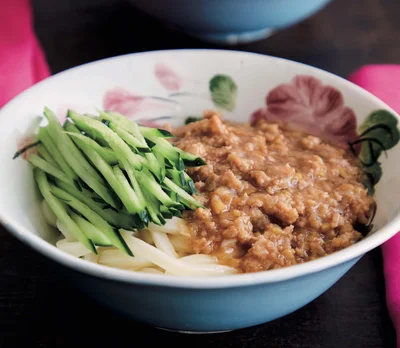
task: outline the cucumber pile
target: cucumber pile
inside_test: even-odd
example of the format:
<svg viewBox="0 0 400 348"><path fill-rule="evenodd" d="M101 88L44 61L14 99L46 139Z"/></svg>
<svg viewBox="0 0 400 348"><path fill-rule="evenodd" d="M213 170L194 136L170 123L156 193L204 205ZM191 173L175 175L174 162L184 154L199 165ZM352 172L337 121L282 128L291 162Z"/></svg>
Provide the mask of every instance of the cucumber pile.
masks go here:
<svg viewBox="0 0 400 348"><path fill-rule="evenodd" d="M183 210L188 209L192 210L203 206L191 195L196 193L195 185L185 171L186 167L200 166L206 164L202 159L176 147L167 140L173 135L165 130L141 126L118 113L102 111L97 115L85 115L69 110L63 126L50 109L44 108L44 115L48 122L46 126L39 128L37 139L37 152L30 155L27 159L34 167L34 176L42 196L56 216L60 224L91 251L96 254L96 246L114 246L132 256L132 253L120 234L119 229L135 230L145 228L150 223L163 225L174 216L181 216Z"/></svg>

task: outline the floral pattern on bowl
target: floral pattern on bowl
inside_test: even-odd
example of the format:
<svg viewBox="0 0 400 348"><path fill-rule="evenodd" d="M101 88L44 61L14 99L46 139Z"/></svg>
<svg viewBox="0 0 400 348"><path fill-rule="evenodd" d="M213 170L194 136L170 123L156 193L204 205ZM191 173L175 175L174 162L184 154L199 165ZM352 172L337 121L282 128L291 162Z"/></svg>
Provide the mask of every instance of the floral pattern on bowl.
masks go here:
<svg viewBox="0 0 400 348"><path fill-rule="evenodd" d="M370 113L361 125L357 125L357 118L353 109L345 105L343 95L337 88L324 84L318 78L308 75L297 75L287 83L280 84L269 90L265 98L265 105L252 112L250 116L250 125L262 118L271 122L282 121L311 134L318 136L334 144L348 148L359 158L366 177L365 184L370 194L374 195L374 187L381 180L382 172L380 157L399 142L400 136L397 126L398 122L397 117L385 110L376 110ZM239 89L237 84L231 76L217 73L208 78L208 90L196 88L188 88L189 84L200 85L200 81L194 81L187 77L182 77L170 67L163 63L156 63L153 70L153 75L166 93L162 95L150 96L132 92L126 88L118 87L110 89L103 95L103 109L118 112L144 125L154 127L162 127L163 123L177 120L179 124L185 119L192 121L198 120L201 111L196 115L186 113L186 106L195 100L200 101L202 109L213 108L225 112L233 112L236 107ZM19 136L17 144L19 150L28 147L30 152L35 151L32 141L32 133ZM65 120L65 113L57 112L61 121ZM59 108L66 111L66 105Z"/></svg>
<svg viewBox="0 0 400 348"><path fill-rule="evenodd" d="M349 147L354 154L359 157L366 179L364 183L370 193L374 195L374 187L379 181L382 175L381 165L379 161L380 156L398 143L400 137L397 125L398 119L386 110L374 110L357 129L357 119L353 110L345 105L342 93L337 89L329 85L325 85L318 79L312 76L302 75L296 75L290 83L280 85L269 91L266 97L266 106L255 111L250 118L251 125L260 119L264 119L272 122L277 121L286 122L300 129L340 146Z"/></svg>
<svg viewBox="0 0 400 348"><path fill-rule="evenodd" d="M346 144L353 141L357 138L356 121L356 117L353 110L345 106L343 97L340 91L333 87L324 85L317 78L310 76L296 76L291 83L279 85L268 93L266 100L266 107L259 109L252 114L250 122L254 123L261 118L270 121L283 121L313 134L313 135L322 137L335 144Z"/></svg>
<svg viewBox="0 0 400 348"><path fill-rule="evenodd" d="M118 112L142 124L152 124L157 121L159 122L182 116L179 111L184 110L189 98L189 102L195 100L199 100L204 102L205 107L215 107L222 110L229 111L234 111L236 104L237 90L237 86L234 80L229 76L221 74L216 74L210 78L207 91L196 90L196 92L184 89L186 81L197 83L195 81L191 81L182 77L171 68L161 62L155 65L153 73L158 82L165 90L165 95L151 96L136 94L123 88L119 87L108 90L103 97L103 108L107 110ZM149 116L142 117L143 112L148 112L156 114L158 116L150 116L150 123L149 122Z"/></svg>
<svg viewBox="0 0 400 348"><path fill-rule="evenodd" d="M288 83L280 84L269 91L265 98L265 106L259 108L251 114L249 123L253 124L260 119L271 121L282 121L309 133L324 139L339 146L349 148L360 160L366 177L365 184L371 194L374 194L374 188L383 174L379 160L380 156L398 143L400 136L397 127L398 119L386 110L374 110L357 129L357 119L353 109L345 105L343 95L337 88L324 84L318 78L307 75L297 75ZM166 91L166 95L158 96L148 96L138 95L121 88L112 89L106 92L103 99L103 107L108 110L115 111L125 115L144 125L155 127L162 127L162 123L178 117L182 120L182 115L178 116L174 115L177 108L185 108L181 98L189 96L196 99L207 99L217 110L231 112L235 110L238 93L238 86L232 77L221 74L216 74L209 79L208 88L208 94L201 92L187 92L182 88L185 84L185 79L178 75L173 69L162 63L157 63L154 68L154 76ZM156 110L166 114L149 119L148 117L141 119L139 114L143 111L155 111ZM194 121L199 117L185 114L185 118Z"/></svg>

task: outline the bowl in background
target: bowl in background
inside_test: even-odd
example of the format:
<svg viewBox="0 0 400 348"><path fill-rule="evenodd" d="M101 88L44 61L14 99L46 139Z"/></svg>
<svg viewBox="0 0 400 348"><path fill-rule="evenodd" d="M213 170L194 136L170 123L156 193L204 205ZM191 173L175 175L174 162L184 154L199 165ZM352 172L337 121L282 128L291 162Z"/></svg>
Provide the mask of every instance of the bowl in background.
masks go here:
<svg viewBox="0 0 400 348"><path fill-rule="evenodd" d="M131 4L146 13L179 30L206 41L224 44L236 44L254 41L267 37L274 31L288 27L307 18L318 11L332 0L212 0L172 0L168 1L156 0L129 0Z"/></svg>
<svg viewBox="0 0 400 348"><path fill-rule="evenodd" d="M266 97L271 90L292 91L292 95L302 95L301 99L286 100L283 106L308 112L310 127L317 125L333 139L358 132L356 127L363 124L374 111L379 110L396 124L395 113L385 104L364 90L341 78L312 67L282 59L250 53L218 50L174 50L132 54L98 61L68 70L51 77L26 90L0 110L2 125L0 129L0 160L3 168L0 175L0 221L11 234L62 267L60 274L101 304L143 323L165 329L187 332L217 332L248 327L274 320L300 308L320 295L341 278L364 254L392 237L400 229L400 176L398 176L400 147L395 146L388 151L388 157L381 156L382 177L374 187L378 210L374 221L375 227L368 237L348 248L317 260L284 268L264 272L217 277L184 277L139 273L110 268L71 256L53 246L59 235L44 222L38 203L40 199L29 164L21 159L12 160L16 147L28 137L45 105L52 109L62 118L67 108L72 108L80 112L95 112L96 108L106 108L124 112L129 118L157 123L168 121L175 125L181 124L187 115L200 115L204 109L217 108L227 120L248 121L250 117L264 117ZM327 108L325 117L314 111ZM291 123L296 124L296 116Z"/></svg>

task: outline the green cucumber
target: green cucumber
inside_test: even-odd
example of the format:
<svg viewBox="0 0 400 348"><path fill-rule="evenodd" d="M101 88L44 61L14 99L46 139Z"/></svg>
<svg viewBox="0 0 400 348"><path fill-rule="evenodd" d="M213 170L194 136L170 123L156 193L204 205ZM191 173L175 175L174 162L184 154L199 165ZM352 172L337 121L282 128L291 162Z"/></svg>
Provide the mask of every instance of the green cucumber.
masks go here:
<svg viewBox="0 0 400 348"><path fill-rule="evenodd" d="M186 152L181 149L176 147L176 149L180 154L181 158L186 166L191 167L196 167L206 165L206 162L200 157L194 155L190 153Z"/></svg>
<svg viewBox="0 0 400 348"><path fill-rule="evenodd" d="M112 246L112 244L108 238L104 235L104 233L91 223L84 218L74 212L71 212L70 215L71 217L80 228L93 243L98 246Z"/></svg>
<svg viewBox="0 0 400 348"><path fill-rule="evenodd" d="M112 130L122 138L125 142L131 146L138 152L148 153L152 151L151 150L147 145L145 146L136 138L130 133L121 127L116 123L110 121L109 128Z"/></svg>
<svg viewBox="0 0 400 348"><path fill-rule="evenodd" d="M95 226L102 231L105 235L111 242L115 246L129 255L133 256L131 251L117 229L109 225L105 219L91 209L86 205L79 201L73 196L59 188L55 186L50 186L51 191L53 195L62 200L71 207L77 211L85 217L89 221Z"/></svg>
<svg viewBox="0 0 400 348"><path fill-rule="evenodd" d="M79 191L76 187L64 183L60 181L56 180L56 185L86 205L95 212L99 215L111 225L115 227L129 230L136 227L136 225L134 217L125 213L119 212L115 212L114 210L105 208L93 199L88 192L82 191L84 192Z"/></svg>
<svg viewBox="0 0 400 348"><path fill-rule="evenodd" d="M150 172L152 172L160 184L162 182L165 176L166 171L165 169L165 165L162 160L161 162L153 153L145 153L144 156L146 158L147 162L147 166Z"/></svg>
<svg viewBox="0 0 400 348"><path fill-rule="evenodd" d="M140 147L149 147L145 139L141 133L137 124L124 116L118 113L114 112L100 112L100 119L103 120L107 120L115 123L122 127L125 130L130 133L139 141L141 145Z"/></svg>
<svg viewBox="0 0 400 348"><path fill-rule="evenodd" d="M81 175L85 171L92 177L101 184L105 183L103 179L93 167L89 163L78 149L72 140L65 134L62 126L53 112L45 106L44 110L44 114L48 122L48 126L50 134L53 140L56 144L64 158L74 171L90 186L90 185L85 179L87 175Z"/></svg>
<svg viewBox="0 0 400 348"><path fill-rule="evenodd" d="M116 154L115 156L114 151L109 148L104 147L100 145L95 141L91 138L80 133L73 133L69 131L67 132L66 132L72 139L76 144L79 147L85 146L85 145L90 147L95 151L110 165L114 165L118 164L118 160Z"/></svg>
<svg viewBox="0 0 400 348"><path fill-rule="evenodd" d="M183 208L181 204L177 202L172 200L168 195L168 194L163 191L161 187L147 170L143 170L142 172L138 173L139 177L138 179L143 190L144 186L147 192L151 194L164 205L168 207L173 207L177 209Z"/></svg>
<svg viewBox="0 0 400 348"><path fill-rule="evenodd" d="M34 168L34 176L39 188L40 192L50 208L60 221L75 238L88 248L88 250L97 255L97 250L92 242L84 233L79 227L71 218L68 214L60 200L53 195L51 191L51 187L47 179L45 172L38 168Z"/></svg>
<svg viewBox="0 0 400 348"><path fill-rule="evenodd" d="M112 168L95 150L85 143L79 143L80 148L104 177L110 186L112 188L127 210L128 213L140 213L140 208L138 199L134 191L130 187L124 176L118 167ZM123 182L117 178L116 173L119 173L118 170L120 171L122 176L125 180L127 185L123 185Z"/></svg>
<svg viewBox="0 0 400 348"><path fill-rule="evenodd" d="M141 133L145 138L149 138L150 139L154 137L159 138L171 138L174 136L168 131L163 129L148 127L143 126L139 126L139 129Z"/></svg>
<svg viewBox="0 0 400 348"><path fill-rule="evenodd" d="M60 180L67 183L71 183L72 181L67 176L67 175L58 168L49 162L40 157L35 154L31 154L27 159L32 165L41 169L52 176L59 179Z"/></svg>
<svg viewBox="0 0 400 348"><path fill-rule="evenodd" d="M164 180L165 185L172 191L177 193L179 195L180 199L181 202L191 209L200 208L204 208L204 206L193 197L173 182L168 178L166 177Z"/></svg>
<svg viewBox="0 0 400 348"><path fill-rule="evenodd" d="M49 129L46 127L40 127L38 133L38 138L41 142L57 163L61 169L67 176L73 180L77 180L78 176L72 169L62 156L55 143L49 134Z"/></svg>
<svg viewBox="0 0 400 348"><path fill-rule="evenodd" d="M104 139L114 151L117 157L119 162L125 167L123 168L131 167L137 170L141 170L143 168L142 161L142 157L133 153L129 147L118 135L105 125L99 121L81 115L69 109L68 113L68 117L72 119L78 128L84 131L92 131Z"/></svg>
<svg viewBox="0 0 400 348"><path fill-rule="evenodd" d="M54 166L60 169L59 165L58 164L55 159L54 159L50 153L43 144L39 144L37 147L39 155L45 160L50 163ZM66 175L65 172L64 174Z"/></svg>
<svg viewBox="0 0 400 348"><path fill-rule="evenodd" d="M106 183L100 175L91 165L79 150L71 139L64 131L56 116L47 108L45 108L44 113L49 122L50 135L52 138L61 154L69 165L72 168L85 184L98 194L109 204L114 208L118 208L118 202L116 202L112 194L104 184Z"/></svg>
<svg viewBox="0 0 400 348"><path fill-rule="evenodd" d="M118 193L124 205L129 213L141 213L142 208L137 195L130 185L124 174L121 169L117 165L111 169L115 178L117 185Z"/></svg>

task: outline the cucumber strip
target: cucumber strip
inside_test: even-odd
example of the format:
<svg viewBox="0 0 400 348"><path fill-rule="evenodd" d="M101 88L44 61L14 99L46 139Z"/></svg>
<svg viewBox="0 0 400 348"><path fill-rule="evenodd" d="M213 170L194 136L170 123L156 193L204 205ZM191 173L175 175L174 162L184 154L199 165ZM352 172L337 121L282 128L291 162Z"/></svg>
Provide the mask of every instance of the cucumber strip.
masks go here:
<svg viewBox="0 0 400 348"><path fill-rule="evenodd" d="M80 202L73 196L59 188L55 186L50 186L51 191L53 195L64 201L64 202L84 216L90 222L104 233L106 237L110 240L112 244L126 253L131 256L133 256L131 251L118 231L118 230L109 225L106 220L86 205Z"/></svg>
<svg viewBox="0 0 400 348"><path fill-rule="evenodd" d="M58 164L43 144L39 144L37 148L38 150L38 152L43 159L50 163L54 166L60 169L59 165Z"/></svg>
<svg viewBox="0 0 400 348"><path fill-rule="evenodd" d="M195 187L194 182L190 176L184 171L183 172L183 176L185 183L185 190L190 194L196 194L198 193L196 188Z"/></svg>
<svg viewBox="0 0 400 348"><path fill-rule="evenodd" d="M115 179L117 188L115 190L119 196L123 203L129 213L140 213L141 209L139 200L136 194L130 185L124 174L121 169L117 166L110 169ZM110 184L111 186L111 181Z"/></svg>
<svg viewBox="0 0 400 348"><path fill-rule="evenodd" d="M128 177L133 188L138 198L140 206L140 210L145 210L146 203L141 187L138 182L136 178L138 171L135 172L133 169L128 166L125 166L125 170L128 175Z"/></svg>
<svg viewBox="0 0 400 348"><path fill-rule="evenodd" d="M156 144L150 140L146 138L145 139L145 140L147 144L150 148L154 147Z"/></svg>
<svg viewBox="0 0 400 348"><path fill-rule="evenodd" d="M55 115L47 108L45 108L44 113L49 122L49 126L50 134L56 144L58 149L66 161L86 185L99 195L109 204L115 208L119 206L112 195L104 185L105 181L91 165L82 154L68 135L64 133L64 131Z"/></svg>
<svg viewBox="0 0 400 348"><path fill-rule="evenodd" d="M144 189L144 193L146 197L146 206L151 223L152 222L158 225L162 225L162 223L159 218L159 214L158 214L160 207L160 203L154 197L150 192L149 193L146 187Z"/></svg>
<svg viewBox="0 0 400 348"><path fill-rule="evenodd" d="M134 122L128 119L128 118L121 114L114 112L100 112L100 116L101 120L107 120L111 122L114 122L130 133L140 142L142 148L143 147L149 147L142 134L139 129L139 126Z"/></svg>
<svg viewBox="0 0 400 348"><path fill-rule="evenodd" d="M162 205L161 204L160 209L161 215L166 219L171 219L173 216L173 214L166 206Z"/></svg>
<svg viewBox="0 0 400 348"><path fill-rule="evenodd" d="M173 215L173 216L177 217L181 217L182 216L182 212L180 210L170 209L170 210Z"/></svg>
<svg viewBox="0 0 400 348"><path fill-rule="evenodd" d="M45 173L45 172L40 169L36 168L34 170L34 176L37 183L40 191L45 200L48 204L51 209L60 221L76 239L82 243L89 250L95 254L97 254L97 250L93 244L90 240L79 227L70 217L64 207L62 203L51 193L51 189Z"/></svg>
<svg viewBox="0 0 400 348"><path fill-rule="evenodd" d="M108 238L104 235L104 233L91 223L77 214L71 211L70 215L71 217L79 227L94 244L98 246L112 246L112 244Z"/></svg>
<svg viewBox="0 0 400 348"><path fill-rule="evenodd" d="M174 136L168 131L163 129L148 127L143 126L139 126L139 129L142 134L145 138L157 137L158 138L171 138Z"/></svg>
<svg viewBox="0 0 400 348"><path fill-rule="evenodd" d="M114 151L119 161L125 168L132 167L137 170L141 170L143 167L142 163L143 157L134 154L129 147L118 135L105 125L97 120L85 117L73 111L69 110L68 115L74 122L78 127L86 132L87 130L95 132L105 140Z"/></svg>
<svg viewBox="0 0 400 348"><path fill-rule="evenodd" d="M80 201L85 204L99 215L110 224L115 227L129 230L135 228L136 224L133 216L126 214L122 213L118 213L110 209L105 209L91 198L85 191L81 192L71 185L66 184L56 179L57 186L73 196Z"/></svg>
<svg viewBox="0 0 400 348"><path fill-rule="evenodd" d="M85 184L96 193L109 204L113 207L118 209L118 205L108 188L102 183L106 183L103 178L101 183L93 177L86 170L81 164L78 159L73 156L72 154L68 155L69 151L68 147L63 143L59 143L58 147L61 153L68 156L68 162L78 175ZM63 135L66 135L70 141L71 139L65 134ZM83 156L81 152L79 153Z"/></svg>
<svg viewBox="0 0 400 348"><path fill-rule="evenodd" d="M76 126L71 122L67 119L64 123L63 125L63 129L67 132L75 133L76 134L82 134Z"/></svg>
<svg viewBox="0 0 400 348"><path fill-rule="evenodd" d="M171 191L175 192L179 195L180 199L181 202L191 209L200 208L204 208L204 206L194 198L181 188L170 180L167 176L164 180L165 185L169 188L171 189Z"/></svg>
<svg viewBox="0 0 400 348"><path fill-rule="evenodd" d="M40 127L38 133L38 138L57 163L61 169L67 176L73 180L77 180L78 178L77 174L75 173L65 160L59 151L56 145L53 141L49 134L49 129L46 127Z"/></svg>
<svg viewBox="0 0 400 348"><path fill-rule="evenodd" d="M128 144L133 147L136 151L141 152L147 153L151 152L151 149L146 145L144 148L142 143L138 140L130 133L125 130L116 123L114 122L110 122L109 127L112 130L116 133Z"/></svg>
<svg viewBox="0 0 400 348"><path fill-rule="evenodd" d="M145 153L144 156L146 158L147 162L147 166L150 172L152 172L156 178L160 183L162 182L165 176L165 165L163 161L159 161L156 156L152 153Z"/></svg>
<svg viewBox="0 0 400 348"><path fill-rule="evenodd" d="M152 148L152 151L159 154L164 157L171 162L175 168L179 170L183 170L185 169L183 160L181 158L180 152L179 152L175 149L178 149L165 139L152 137L150 138L156 145L156 146Z"/></svg>
<svg viewBox="0 0 400 348"><path fill-rule="evenodd" d="M180 202L180 198L178 194L175 192L171 191L169 187L168 187L164 184L163 183L162 187L164 191L165 192L166 192L171 199L176 202Z"/></svg>
<svg viewBox="0 0 400 348"><path fill-rule="evenodd" d="M73 133L68 130L66 133L70 136L71 136L73 141L74 141L79 148L83 145L81 144L87 144L85 145L89 146L101 156L109 165L114 165L118 164L118 160L116 156L112 150L108 148L102 146L92 139L80 133ZM69 126L66 128L70 128Z"/></svg>
<svg viewBox="0 0 400 348"><path fill-rule="evenodd" d="M158 213L157 216L160 221L161 225L165 225L166 223L166 221L161 213Z"/></svg>
<svg viewBox="0 0 400 348"><path fill-rule="evenodd" d="M186 183L188 188L188 192L191 194L198 194L198 192L195 186L194 181L190 178L191 179L187 179Z"/></svg>
<svg viewBox="0 0 400 348"><path fill-rule="evenodd" d="M160 177L162 178L162 182L163 181L166 174L166 167L164 159L160 154L154 153L153 154L157 161L159 166L160 166Z"/></svg>
<svg viewBox="0 0 400 348"><path fill-rule="evenodd" d="M161 187L154 179L151 174L146 169L141 172L137 174L139 175L138 179L142 188L146 186L146 191L151 194L156 198L163 204L168 207L183 208L181 204L174 201L163 191Z"/></svg>
<svg viewBox="0 0 400 348"><path fill-rule="evenodd" d="M71 183L71 179L68 178L66 174L49 162L48 162L35 154L31 154L27 159L31 164L49 174L54 177L59 179L64 182L69 183Z"/></svg>
<svg viewBox="0 0 400 348"><path fill-rule="evenodd" d="M129 213L139 213L140 209L137 197L134 193L132 188L130 192L125 186L121 185L121 183L117 178L112 168L98 153L85 143L81 143L80 149L83 151L93 164L100 172L104 177L113 190L122 202L122 203L126 208ZM130 188L128 181L127 183L129 188ZM121 173L122 177L123 175L122 171Z"/></svg>
<svg viewBox="0 0 400 348"><path fill-rule="evenodd" d="M100 145L103 149L108 147L108 143L94 132L90 131L86 131L84 135L78 128L77 128L75 124L73 124L68 118L67 121L64 123L63 128L68 132L72 132L77 134L81 134L90 139L94 141L95 143ZM88 114L83 114L87 117L90 117L94 119L98 119L98 118L92 115Z"/></svg>
<svg viewBox="0 0 400 348"><path fill-rule="evenodd" d="M94 178L95 180L101 184L104 184L104 180L98 173L90 164L76 146L69 136L65 134L62 126L59 122L57 118L51 110L46 107L44 109L44 114L49 123L48 124L50 135L56 144L64 158L74 171L90 186L89 182L93 182L90 178ZM85 180L88 179L89 183ZM93 191L95 189L92 187Z"/></svg>
<svg viewBox="0 0 400 348"><path fill-rule="evenodd" d="M183 188L186 186L185 175L184 177L183 171L179 171L173 168L171 169L167 169L167 177L171 179L175 184Z"/></svg>
<svg viewBox="0 0 400 348"><path fill-rule="evenodd" d="M181 149L176 147L176 149L180 154L181 158L186 166L191 167L195 167L199 166L206 165L206 163L202 158L189 153L184 151Z"/></svg>

